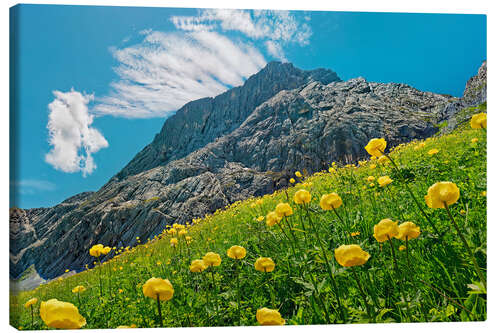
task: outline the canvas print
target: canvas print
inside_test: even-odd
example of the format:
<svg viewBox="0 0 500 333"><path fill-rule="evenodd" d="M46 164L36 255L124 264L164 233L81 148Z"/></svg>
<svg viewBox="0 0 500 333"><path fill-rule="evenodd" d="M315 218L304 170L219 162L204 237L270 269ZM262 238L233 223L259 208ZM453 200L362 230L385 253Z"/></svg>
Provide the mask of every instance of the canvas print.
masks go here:
<svg viewBox="0 0 500 333"><path fill-rule="evenodd" d="M486 190L487 105L486 14L388 13L278 10L31 5L20 5L10 8L11 77L10 172L10 324L18 330L288 325L483 321L487 319Z"/></svg>

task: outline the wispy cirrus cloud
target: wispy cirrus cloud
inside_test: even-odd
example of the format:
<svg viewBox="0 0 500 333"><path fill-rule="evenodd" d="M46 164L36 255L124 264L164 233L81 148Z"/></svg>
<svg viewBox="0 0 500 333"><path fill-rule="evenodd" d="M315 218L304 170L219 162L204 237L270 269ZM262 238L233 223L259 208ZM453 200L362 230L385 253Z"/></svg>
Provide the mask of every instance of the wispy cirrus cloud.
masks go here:
<svg viewBox="0 0 500 333"><path fill-rule="evenodd" d="M135 118L166 117L186 103L199 98L216 96L231 87L241 85L248 77L257 72L271 59L287 61L283 47L289 43L295 43L302 46L307 45L312 32L306 21L300 22L288 11L217 9L207 9L194 16L174 16L169 19L177 30L173 32L165 32L149 30L142 31L143 39L141 43L121 48L112 48L111 52L118 63L114 70L119 78L110 84L111 91L108 95L96 98L96 104L91 111L98 115L111 115L120 117Z"/></svg>
<svg viewBox="0 0 500 333"><path fill-rule="evenodd" d="M15 181L11 182L10 186L14 187L16 191L20 194L27 195L31 195L36 194L41 192L52 191L56 190L56 185L53 183L45 180L31 179L25 179L23 180Z"/></svg>

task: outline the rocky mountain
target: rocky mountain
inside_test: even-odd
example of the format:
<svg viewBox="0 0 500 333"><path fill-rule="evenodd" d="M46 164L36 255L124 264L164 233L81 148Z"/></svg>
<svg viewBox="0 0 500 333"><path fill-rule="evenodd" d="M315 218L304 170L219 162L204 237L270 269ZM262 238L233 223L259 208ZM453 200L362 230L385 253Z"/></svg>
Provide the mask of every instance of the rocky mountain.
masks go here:
<svg viewBox="0 0 500 333"><path fill-rule="evenodd" d="M235 201L272 192L287 185L287 180L296 169L310 173L323 169L332 161L343 163L366 157L363 147L370 138L383 136L392 145L430 136L438 131L438 124L451 118L464 107L477 104L486 98L486 63L481 66L478 75L469 80L463 99L420 91L405 84L368 82L361 77L343 82L334 72L323 69L304 71L287 64L273 62L247 80L243 86L231 89L215 98L206 98L188 103L173 116L166 120L160 133L122 170L98 191L79 194L52 208L28 209L12 208L10 214L10 277L17 277L33 264L41 278L52 278L63 273L65 269L79 270L93 261L87 251L95 243L117 246L135 245L137 236L143 239L156 235L168 224L185 222L212 212Z"/></svg>

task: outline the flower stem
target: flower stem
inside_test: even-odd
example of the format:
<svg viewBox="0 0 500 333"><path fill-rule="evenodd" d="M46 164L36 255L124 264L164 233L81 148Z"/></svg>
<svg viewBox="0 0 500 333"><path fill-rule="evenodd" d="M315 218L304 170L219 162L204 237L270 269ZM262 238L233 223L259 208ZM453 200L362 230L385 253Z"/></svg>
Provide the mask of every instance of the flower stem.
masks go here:
<svg viewBox="0 0 500 333"><path fill-rule="evenodd" d="M327 267L327 271L333 287L338 306L341 308L341 312L342 320L346 323L346 319L345 310L340 300L338 287L335 279L333 276L330 265L329 264L327 254L323 244L319 236L317 229L315 225L312 221L310 215L309 211L307 208L307 213L310 225L312 226L314 233L316 237L324 258L326 267Z"/></svg>
<svg viewBox="0 0 500 333"><path fill-rule="evenodd" d="M442 236L430 218L425 212L412 191L408 185L401 171L395 162L390 156L379 149L380 152L386 156L393 165L397 171L402 180L404 185L407 190L420 211L424 216L434 230L436 234L440 237Z"/></svg>
<svg viewBox="0 0 500 333"><path fill-rule="evenodd" d="M371 321L373 321L373 318L371 306L369 305L367 300L367 296L364 291L360 282L360 280L357 271L355 267L353 267L354 277L358 286L358 288L362 297L363 301L365 305L366 309Z"/></svg>
<svg viewBox="0 0 500 333"><path fill-rule="evenodd" d="M448 215L460 238L470 257L472 261L477 274L478 274L479 278L483 284L486 290L487 287L486 282L486 280L471 250L463 234L458 226L455 221L452 215L446 202L444 202L444 205Z"/></svg>
<svg viewBox="0 0 500 333"><path fill-rule="evenodd" d="M390 237L388 235L387 237L388 241L389 241L393 258L394 268L397 274L399 274L399 269L398 269L396 256L394 246Z"/></svg>
<svg viewBox="0 0 500 333"><path fill-rule="evenodd" d="M159 294L157 294L157 305L159 317L159 322L160 326L158 327L163 327L163 322L162 318L161 305L160 301Z"/></svg>
<svg viewBox="0 0 500 333"><path fill-rule="evenodd" d="M34 326L34 318L33 305L30 305L31 313L31 327L33 330Z"/></svg>
<svg viewBox="0 0 500 333"><path fill-rule="evenodd" d="M240 323L241 316L240 313L240 300L241 296L240 293L240 289L239 270L239 263L237 260L236 265L236 272L237 290L237 302L238 320L238 326L242 325Z"/></svg>

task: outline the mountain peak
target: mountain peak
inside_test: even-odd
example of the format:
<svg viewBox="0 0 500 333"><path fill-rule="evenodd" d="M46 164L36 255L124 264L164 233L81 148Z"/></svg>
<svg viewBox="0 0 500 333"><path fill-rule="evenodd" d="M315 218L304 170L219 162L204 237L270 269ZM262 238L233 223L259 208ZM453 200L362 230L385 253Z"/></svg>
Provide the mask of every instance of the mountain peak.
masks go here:
<svg viewBox="0 0 500 333"><path fill-rule="evenodd" d="M312 70L303 70L296 67L291 63L272 61L257 73L249 77L242 86L233 88L213 98L204 98L187 103L182 107L171 117L166 120L160 132L155 137L152 143L147 146L132 159L111 181L120 180L127 177L183 157L220 137L229 133L238 127L250 114L255 108L282 90L292 90L316 81L326 84L342 81L335 72L323 68Z"/></svg>

